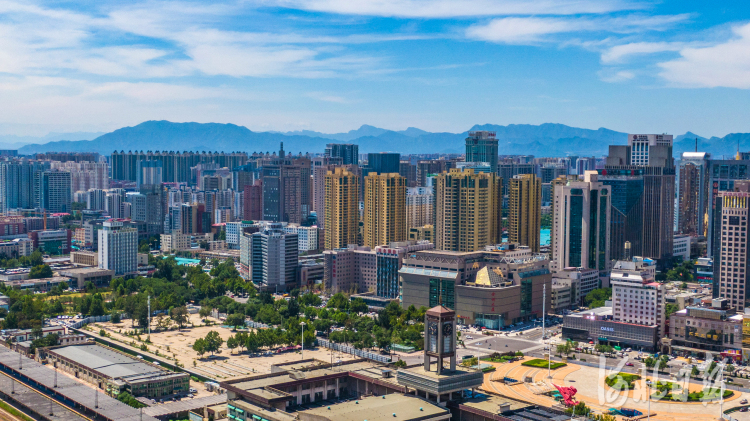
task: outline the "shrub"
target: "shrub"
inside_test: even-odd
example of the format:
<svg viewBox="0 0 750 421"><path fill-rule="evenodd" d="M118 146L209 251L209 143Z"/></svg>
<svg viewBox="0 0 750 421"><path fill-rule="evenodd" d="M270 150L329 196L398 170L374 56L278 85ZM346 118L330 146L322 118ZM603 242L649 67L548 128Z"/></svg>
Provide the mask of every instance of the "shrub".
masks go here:
<svg viewBox="0 0 750 421"><path fill-rule="evenodd" d="M639 375L627 373L620 372L611 375L605 378L605 383L610 387L619 391L625 390L629 390L633 389L636 381L642 379Z"/></svg>
<svg viewBox="0 0 750 421"><path fill-rule="evenodd" d="M539 368L549 368L553 370L566 366L568 364L562 363L558 363L552 362L554 363L549 364L547 360L541 359L535 359L526 361L521 364L524 366Z"/></svg>

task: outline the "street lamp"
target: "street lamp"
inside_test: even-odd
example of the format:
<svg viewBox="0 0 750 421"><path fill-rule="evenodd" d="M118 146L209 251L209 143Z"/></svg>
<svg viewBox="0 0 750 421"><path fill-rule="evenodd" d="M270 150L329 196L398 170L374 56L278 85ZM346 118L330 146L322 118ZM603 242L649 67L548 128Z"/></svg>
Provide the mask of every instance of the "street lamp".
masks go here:
<svg viewBox="0 0 750 421"><path fill-rule="evenodd" d="M305 322L301 322L302 329L301 342L302 346L301 351L302 360L304 360L304 327L306 324Z"/></svg>
<svg viewBox="0 0 750 421"><path fill-rule="evenodd" d="M721 362L719 369L719 381L720 385L719 389L720 395L720 419L723 419L723 405L724 401L723 396L725 388L725 382L722 378L724 367L725 369L725 364Z"/></svg>
<svg viewBox="0 0 750 421"><path fill-rule="evenodd" d="M648 378L645 383L646 383L648 389L647 393L648 405L648 412L647 419L650 421L650 390L652 386L652 383Z"/></svg>

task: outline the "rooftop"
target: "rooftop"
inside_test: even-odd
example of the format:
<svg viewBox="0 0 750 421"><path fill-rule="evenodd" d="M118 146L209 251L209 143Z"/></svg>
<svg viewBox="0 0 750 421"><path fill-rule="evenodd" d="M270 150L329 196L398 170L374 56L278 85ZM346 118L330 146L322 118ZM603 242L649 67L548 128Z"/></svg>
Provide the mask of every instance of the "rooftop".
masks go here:
<svg viewBox="0 0 750 421"><path fill-rule="evenodd" d="M390 394L370 397L363 399L302 411L298 413L300 421L312 420L359 421L365 420L372 421L390 420L403 421L421 419L428 417L433 417L450 413L447 409L435 405L420 398L398 394Z"/></svg>
<svg viewBox="0 0 750 421"><path fill-rule="evenodd" d="M162 369L150 364L134 358L125 355L106 347L93 344L75 345L49 349L49 353L58 355L71 361L96 371L112 379L123 378L129 381L139 380L153 376L161 376L173 374Z"/></svg>

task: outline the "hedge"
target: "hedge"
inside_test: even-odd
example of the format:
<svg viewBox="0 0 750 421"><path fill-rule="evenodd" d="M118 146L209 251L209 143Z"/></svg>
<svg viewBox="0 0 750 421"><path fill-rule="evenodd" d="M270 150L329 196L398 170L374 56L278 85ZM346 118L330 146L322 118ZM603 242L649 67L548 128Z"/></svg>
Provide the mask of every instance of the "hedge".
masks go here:
<svg viewBox="0 0 750 421"><path fill-rule="evenodd" d="M525 366L539 368L549 368L553 370L566 366L568 364L562 363L558 363L554 362L549 365L548 360L540 359L533 359L525 362L520 365Z"/></svg>

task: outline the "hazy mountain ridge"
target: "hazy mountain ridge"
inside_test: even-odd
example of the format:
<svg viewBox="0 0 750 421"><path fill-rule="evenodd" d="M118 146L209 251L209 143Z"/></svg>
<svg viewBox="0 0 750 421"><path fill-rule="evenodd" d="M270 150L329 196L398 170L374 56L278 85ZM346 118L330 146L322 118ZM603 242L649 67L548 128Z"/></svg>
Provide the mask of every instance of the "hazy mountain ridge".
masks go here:
<svg viewBox="0 0 750 421"><path fill-rule="evenodd" d="M277 132L254 132L243 126L215 123L176 123L165 121L148 121L132 127L124 127L89 140L61 140L26 145L19 148L20 155L51 151L67 151L74 152L93 151L108 155L115 150L132 151L220 151L267 152L278 151L280 142L284 142L284 150L296 154L300 152L322 153L327 143L338 142L357 143L360 147L360 153L387 151L405 153L463 153L466 133L434 133L411 127L401 132L365 125L345 133L329 134L311 131ZM499 153L503 155L520 154L542 157L551 156L602 156L607 154L609 145L626 143L626 134L601 127L596 130L572 127L561 124L546 123L541 125L513 124L505 126L492 124L475 125L468 131L481 130L495 131L499 142ZM678 159L682 152L694 150L697 136L699 151L709 152L718 157L735 155L739 141L740 150L750 151L750 133L734 133L721 138L717 137L705 138L688 132L675 137L674 157Z"/></svg>

